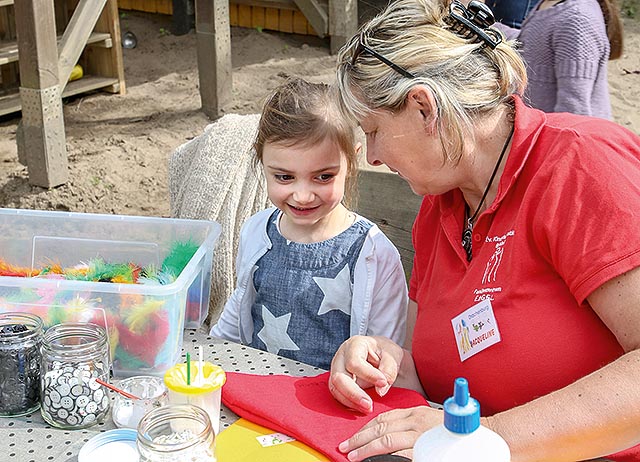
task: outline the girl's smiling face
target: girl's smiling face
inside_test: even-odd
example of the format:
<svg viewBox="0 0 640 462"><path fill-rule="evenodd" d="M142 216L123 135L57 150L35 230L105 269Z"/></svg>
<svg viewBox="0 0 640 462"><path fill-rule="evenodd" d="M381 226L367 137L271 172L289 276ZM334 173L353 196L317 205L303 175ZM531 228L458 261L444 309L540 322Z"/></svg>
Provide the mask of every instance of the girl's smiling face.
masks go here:
<svg viewBox="0 0 640 462"><path fill-rule="evenodd" d="M331 234L329 228L338 221L334 215L336 211L342 216L346 210L341 204L344 194L347 175L347 163L346 158L335 143L326 137L322 142L310 146L299 143L290 146L280 143L268 143L264 146L262 162L266 179L268 195L272 203L285 214L287 226L312 235L320 230L324 234Z"/></svg>

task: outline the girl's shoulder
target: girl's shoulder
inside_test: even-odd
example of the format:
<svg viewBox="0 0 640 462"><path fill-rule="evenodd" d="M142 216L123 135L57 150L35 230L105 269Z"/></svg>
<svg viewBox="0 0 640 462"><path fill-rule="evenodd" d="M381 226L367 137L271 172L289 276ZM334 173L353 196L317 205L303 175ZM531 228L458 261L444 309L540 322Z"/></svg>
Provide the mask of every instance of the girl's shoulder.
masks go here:
<svg viewBox="0 0 640 462"><path fill-rule="evenodd" d="M273 214L277 211L277 207L270 207L260 211L256 213L247 219L243 225L243 228L263 225L266 225L266 223Z"/></svg>
<svg viewBox="0 0 640 462"><path fill-rule="evenodd" d="M399 255L397 248L377 224L367 218L356 213L357 220L362 220L370 226L361 252L364 254L377 254L384 253L392 255Z"/></svg>

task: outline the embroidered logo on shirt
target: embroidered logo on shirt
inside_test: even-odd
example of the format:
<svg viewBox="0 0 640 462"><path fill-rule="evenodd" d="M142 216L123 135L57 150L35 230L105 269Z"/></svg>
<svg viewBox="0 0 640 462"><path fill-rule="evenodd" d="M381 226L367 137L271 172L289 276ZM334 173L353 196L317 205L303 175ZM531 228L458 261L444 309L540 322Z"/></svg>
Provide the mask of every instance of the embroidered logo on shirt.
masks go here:
<svg viewBox="0 0 640 462"><path fill-rule="evenodd" d="M500 334L491 303L489 300L483 300L451 320L455 338L461 361L465 360L485 349L501 341Z"/></svg>
<svg viewBox="0 0 640 462"><path fill-rule="evenodd" d="M493 254L489 259L486 265L482 280L482 284L488 284L496 281L497 273L503 258L504 248L508 238L514 235L516 231L512 230L501 236L495 236L491 237L487 236L485 239L485 244L491 243L495 244L495 249Z"/></svg>

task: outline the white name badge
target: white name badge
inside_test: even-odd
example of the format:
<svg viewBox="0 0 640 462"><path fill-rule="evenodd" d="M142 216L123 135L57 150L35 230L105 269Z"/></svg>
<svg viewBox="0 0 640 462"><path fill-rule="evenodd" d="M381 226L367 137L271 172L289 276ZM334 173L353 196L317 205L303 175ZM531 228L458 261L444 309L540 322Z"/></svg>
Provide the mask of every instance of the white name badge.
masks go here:
<svg viewBox="0 0 640 462"><path fill-rule="evenodd" d="M452 324L457 345L461 361L465 360L489 347L501 341L500 335L490 300L482 300L482 301L468 309L456 317L452 319Z"/></svg>

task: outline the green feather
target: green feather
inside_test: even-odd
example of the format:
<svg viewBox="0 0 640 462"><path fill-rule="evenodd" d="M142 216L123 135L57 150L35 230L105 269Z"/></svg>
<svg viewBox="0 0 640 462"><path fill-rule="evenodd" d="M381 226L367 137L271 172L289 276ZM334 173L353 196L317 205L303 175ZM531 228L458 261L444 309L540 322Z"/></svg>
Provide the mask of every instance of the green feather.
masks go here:
<svg viewBox="0 0 640 462"><path fill-rule="evenodd" d="M169 253L163 261L161 268L163 272L172 275L176 278L178 277L189 262L198 249L200 247L192 241L191 240L184 242L175 242L173 243Z"/></svg>
<svg viewBox="0 0 640 462"><path fill-rule="evenodd" d="M129 370L137 370L135 371L143 370L152 366L148 364L140 359L132 355L119 345L118 344L114 357L117 358L118 365L120 369Z"/></svg>

